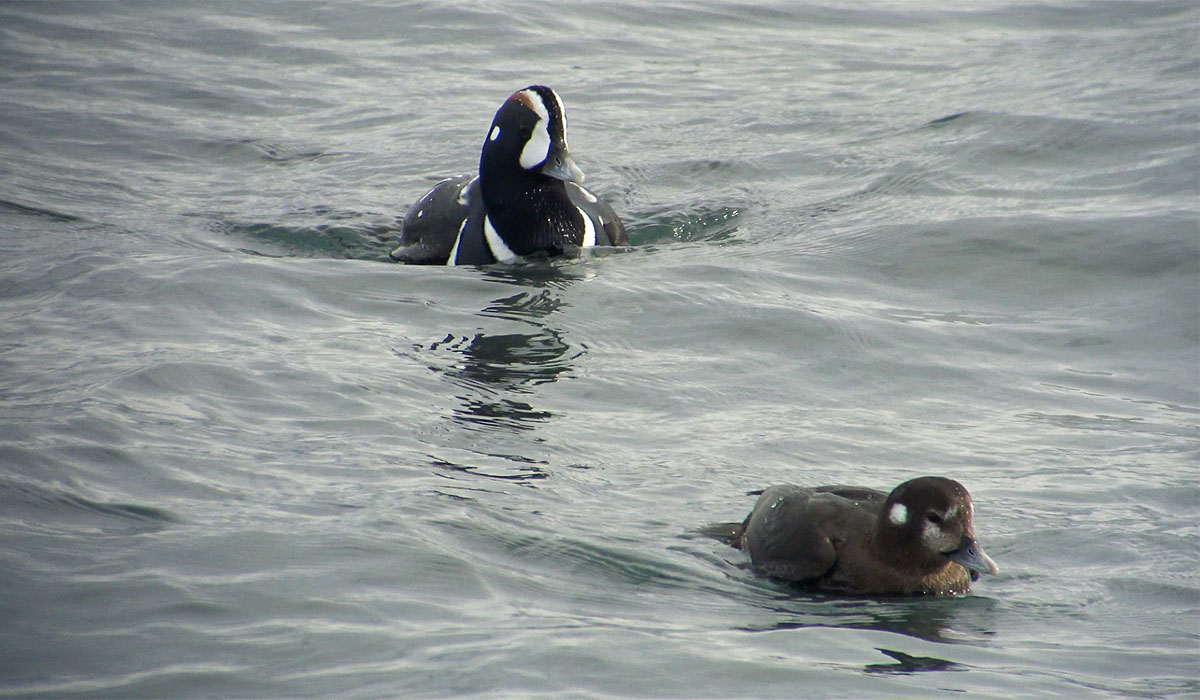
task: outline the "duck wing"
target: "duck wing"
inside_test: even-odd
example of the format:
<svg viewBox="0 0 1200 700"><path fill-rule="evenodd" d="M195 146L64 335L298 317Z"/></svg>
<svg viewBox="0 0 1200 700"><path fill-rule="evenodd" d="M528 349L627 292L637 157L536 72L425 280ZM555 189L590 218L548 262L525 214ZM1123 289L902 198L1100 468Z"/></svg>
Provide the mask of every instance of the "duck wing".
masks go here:
<svg viewBox="0 0 1200 700"><path fill-rule="evenodd" d="M433 189L414 204L407 214L402 225L399 246L389 254L393 260L410 264L445 264L459 234L461 225L470 213L464 190L475 183L473 176L467 175L440 181Z"/></svg>
<svg viewBox="0 0 1200 700"><path fill-rule="evenodd" d="M741 548L747 550L756 569L770 577L794 581L802 581L819 578L828 572L836 562L837 555L833 540L825 533L824 521L829 512L829 498L813 489L790 485L769 487L762 493L745 522Z"/></svg>
<svg viewBox="0 0 1200 700"><path fill-rule="evenodd" d="M568 183L566 188L570 201L585 216L590 218L596 230L595 246L625 246L629 244L628 234L621 220L612 207L607 202L575 183Z"/></svg>
<svg viewBox="0 0 1200 700"><path fill-rule="evenodd" d="M743 525L742 548L749 552L754 566L764 575L785 580L804 581L826 577L837 567L839 552L846 543L860 539L859 534L869 530L887 496L881 492L869 488L846 486L828 486L811 488L782 484L764 490Z"/></svg>

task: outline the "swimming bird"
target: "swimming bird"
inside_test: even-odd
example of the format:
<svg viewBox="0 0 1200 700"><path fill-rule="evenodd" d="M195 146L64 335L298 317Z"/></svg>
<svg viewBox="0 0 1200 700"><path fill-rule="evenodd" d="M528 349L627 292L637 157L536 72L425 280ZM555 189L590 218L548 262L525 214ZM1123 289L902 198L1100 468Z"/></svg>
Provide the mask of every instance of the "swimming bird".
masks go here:
<svg viewBox="0 0 1200 700"><path fill-rule="evenodd" d="M856 594L940 595L966 593L979 573L998 574L998 567L976 541L973 526L973 504L969 492L956 480L928 475L907 481L887 493L864 487L776 485L763 490L748 517L741 523L729 523L706 529L706 533L725 537L733 546L747 551L756 572L768 577L800 583L815 589Z"/></svg>
<svg viewBox="0 0 1200 700"><path fill-rule="evenodd" d="M478 173L441 181L412 207L402 224L401 245L390 253L394 260L409 263L471 265L510 262L535 254L558 255L573 249L628 244L626 229L611 206L581 186L584 176L569 154L566 139L566 119L561 99L549 86L533 85L513 93L497 111L482 147Z"/></svg>

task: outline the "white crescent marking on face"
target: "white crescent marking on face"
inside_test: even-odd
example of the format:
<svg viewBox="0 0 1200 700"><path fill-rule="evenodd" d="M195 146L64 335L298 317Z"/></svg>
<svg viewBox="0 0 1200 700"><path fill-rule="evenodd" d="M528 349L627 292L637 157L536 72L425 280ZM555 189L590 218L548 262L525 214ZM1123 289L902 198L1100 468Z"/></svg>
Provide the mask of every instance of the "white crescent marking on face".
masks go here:
<svg viewBox="0 0 1200 700"><path fill-rule="evenodd" d="M510 262L514 261L519 257L509 248L490 222L490 218L485 216L484 225L484 230L485 238L490 250L498 262Z"/></svg>
<svg viewBox="0 0 1200 700"><path fill-rule="evenodd" d="M888 516L890 521L895 525L900 526L907 522L908 516L907 508L902 503L896 503L890 508Z"/></svg>
<svg viewBox="0 0 1200 700"><path fill-rule="evenodd" d="M524 102L531 106L538 118L533 130L520 155L519 162L522 167L527 170L532 170L544 162L548 157L552 143L549 131L549 113L540 95L536 91L527 90L522 93L527 98Z"/></svg>
<svg viewBox="0 0 1200 700"><path fill-rule="evenodd" d="M520 156L519 163L525 170L533 170L548 159L551 145L551 139L547 129L545 120L539 120L535 126Z"/></svg>

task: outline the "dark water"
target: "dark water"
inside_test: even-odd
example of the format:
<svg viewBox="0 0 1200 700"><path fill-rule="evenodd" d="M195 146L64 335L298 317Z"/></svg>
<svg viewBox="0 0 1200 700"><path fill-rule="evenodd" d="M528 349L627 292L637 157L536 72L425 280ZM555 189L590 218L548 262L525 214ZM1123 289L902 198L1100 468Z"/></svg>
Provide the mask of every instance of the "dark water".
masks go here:
<svg viewBox="0 0 1200 700"><path fill-rule="evenodd" d="M17 3L0 5L0 692L5 697L984 697L1165 697L1200 695L1200 12L1195 2L926 3L600 3L534 3ZM1003 570L963 599L865 600L811 597L752 576L741 553L690 532L747 513L752 489L779 482L891 485L921 473L958 477L975 495L978 536ZM556 86L568 107L571 146L592 187L612 201L632 229L633 249L571 261L490 269L408 268L385 263L398 216L438 178L471 170L493 111L510 92L536 81Z"/></svg>

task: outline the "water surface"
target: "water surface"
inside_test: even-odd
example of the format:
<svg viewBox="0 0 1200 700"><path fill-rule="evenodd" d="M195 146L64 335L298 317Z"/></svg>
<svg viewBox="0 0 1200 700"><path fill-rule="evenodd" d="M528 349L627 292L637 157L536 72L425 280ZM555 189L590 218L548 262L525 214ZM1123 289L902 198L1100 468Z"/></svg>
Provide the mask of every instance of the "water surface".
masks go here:
<svg viewBox="0 0 1200 700"><path fill-rule="evenodd" d="M0 696L11 697L930 697L1168 697L1200 694L1200 470L1196 469L1200 418L1200 11L1190 2L960 3L940 9L921 3L512 3L35 3L0 7ZM1001 568L966 597L934 600L816 598L753 576L742 553L692 533L708 523L743 518L757 489L772 483L857 483L884 489L922 473L957 477L975 495L977 535ZM487 269L410 268L386 263L402 214L436 179L472 170L493 112L510 92L537 81L556 87L567 106L574 157L631 228L632 248L563 261Z"/></svg>

